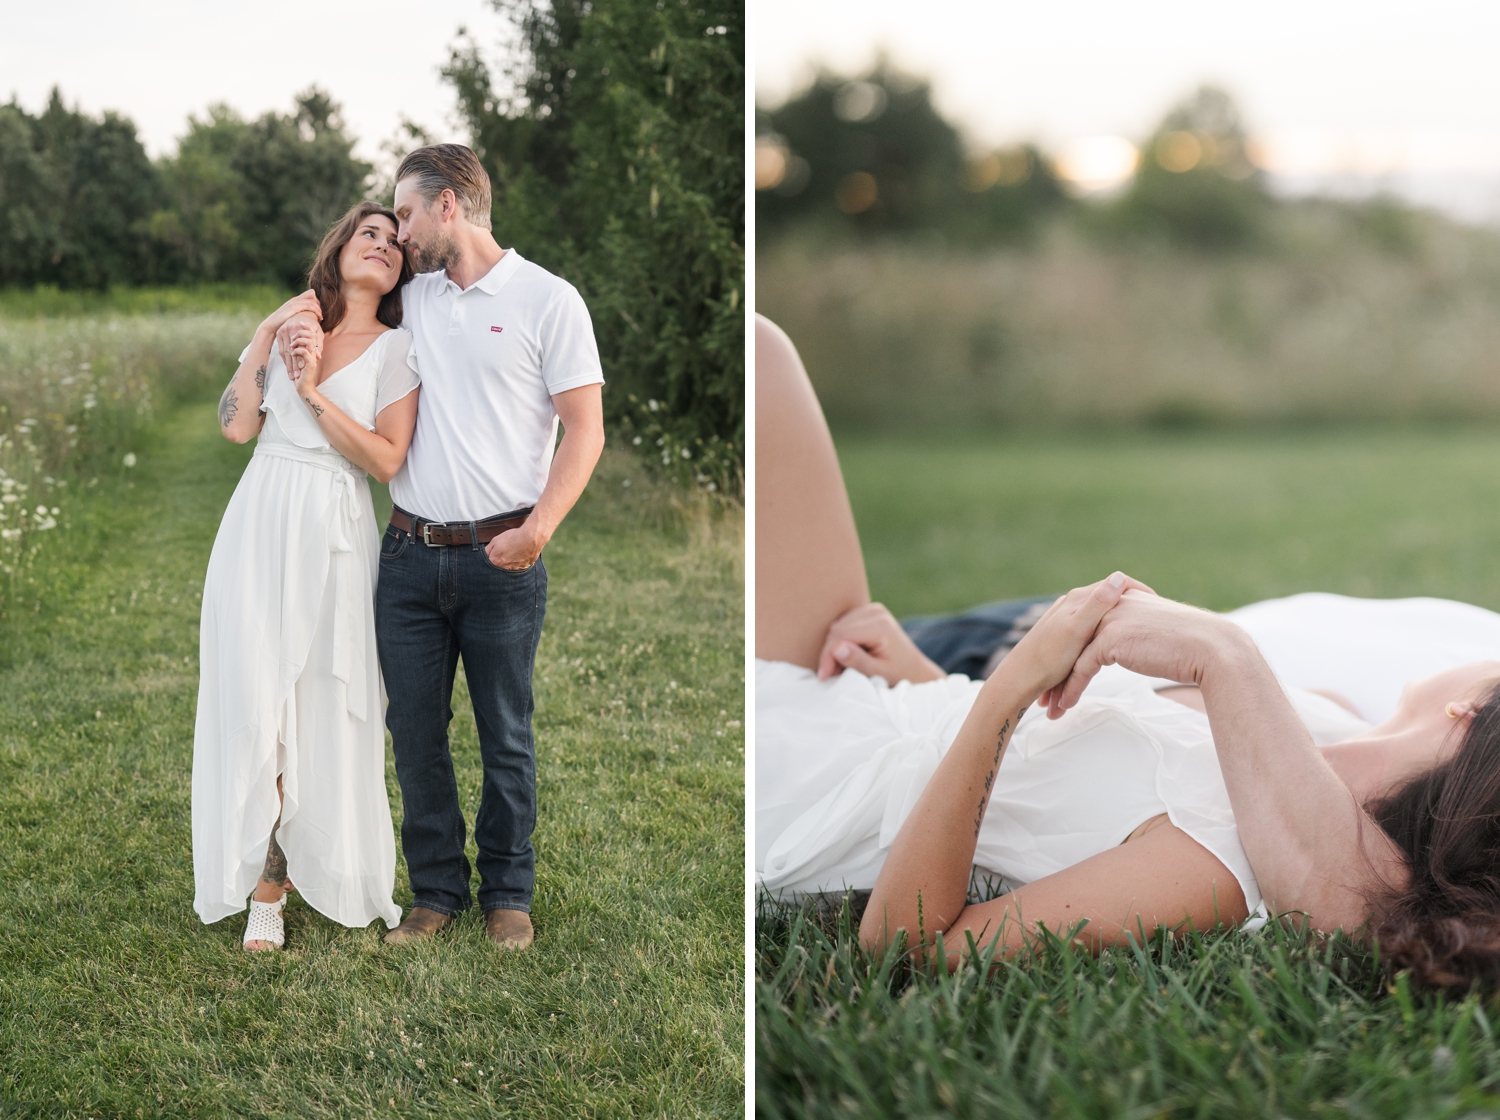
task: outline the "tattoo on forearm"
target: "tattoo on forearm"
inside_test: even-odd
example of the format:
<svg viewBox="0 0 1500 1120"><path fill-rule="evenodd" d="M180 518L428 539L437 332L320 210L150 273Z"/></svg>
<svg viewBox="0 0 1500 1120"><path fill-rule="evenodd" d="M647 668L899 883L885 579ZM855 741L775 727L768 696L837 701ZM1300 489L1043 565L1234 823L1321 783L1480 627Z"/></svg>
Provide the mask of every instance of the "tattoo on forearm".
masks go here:
<svg viewBox="0 0 1500 1120"><path fill-rule="evenodd" d="M256 371L254 377L256 387L263 395L264 391L267 372L267 364L262 364Z"/></svg>
<svg viewBox="0 0 1500 1120"><path fill-rule="evenodd" d="M978 801L974 823L974 836L978 838L984 816L986 812L991 791L998 772L998 767L1011 730L1013 721L1007 717L998 733L993 762L984 780L984 791ZM1014 721L1019 722L1019 712Z"/></svg>
<svg viewBox="0 0 1500 1120"><path fill-rule="evenodd" d="M272 830L265 865L261 875L262 881L279 887L283 885L287 876L287 866L286 857L275 837L280 825L279 818Z"/></svg>
<svg viewBox="0 0 1500 1120"><path fill-rule="evenodd" d="M315 417L319 417L324 413L325 409L312 400L310 397L303 397L304 401L307 403L314 413Z"/></svg>
<svg viewBox="0 0 1500 1120"><path fill-rule="evenodd" d="M227 428L233 422L238 410L238 398L233 379L226 388L219 403L218 414L221 427Z"/></svg>

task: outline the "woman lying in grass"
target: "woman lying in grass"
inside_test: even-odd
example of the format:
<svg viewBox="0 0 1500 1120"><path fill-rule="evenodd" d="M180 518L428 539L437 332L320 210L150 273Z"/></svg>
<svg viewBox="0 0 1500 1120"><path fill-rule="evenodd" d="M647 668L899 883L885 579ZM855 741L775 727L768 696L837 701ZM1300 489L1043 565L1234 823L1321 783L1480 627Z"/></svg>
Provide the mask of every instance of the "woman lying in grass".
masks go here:
<svg viewBox="0 0 1500 1120"><path fill-rule="evenodd" d="M1207 928L1269 913L1302 912L1314 928L1376 935L1388 962L1428 984L1463 988L1500 983L1500 664L1478 660L1408 684L1374 727L1334 696L1284 687L1251 636L1231 619L1169 601L1120 574L1062 597L985 682L944 675L869 596L850 507L820 409L792 346L780 331L762 320L757 327L757 871L767 891L797 892L873 886L859 933L875 949L901 931L929 946L941 931L952 965L967 935L1015 949L1037 925L1063 931L1087 920L1078 938L1094 950L1161 926ZM1429 630L1469 611L1492 644L1500 619L1474 608L1428 601ZM999 882L1000 897L975 902L970 892L976 868ZM1369 604L1365 615L1388 619L1390 604Z"/></svg>

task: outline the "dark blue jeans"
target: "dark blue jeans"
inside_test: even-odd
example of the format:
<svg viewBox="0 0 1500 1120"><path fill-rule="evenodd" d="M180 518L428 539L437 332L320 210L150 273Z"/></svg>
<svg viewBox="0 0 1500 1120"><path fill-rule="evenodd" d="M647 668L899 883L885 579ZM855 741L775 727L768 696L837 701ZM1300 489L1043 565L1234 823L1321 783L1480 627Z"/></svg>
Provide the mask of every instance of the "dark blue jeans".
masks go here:
<svg viewBox="0 0 1500 1120"><path fill-rule="evenodd" d="M415 904L452 915L470 905L470 865L465 854L465 829L448 742L454 672L461 655L474 710L484 773L480 805L474 828L480 877L479 903L483 909L530 910L535 874L531 838L536 816L535 750L531 724L533 711L532 672L545 612L547 574L541 561L521 572L492 566L482 546L431 547L389 525L383 538L376 598L376 625L379 655L389 700L387 715L404 809L401 837Z"/></svg>

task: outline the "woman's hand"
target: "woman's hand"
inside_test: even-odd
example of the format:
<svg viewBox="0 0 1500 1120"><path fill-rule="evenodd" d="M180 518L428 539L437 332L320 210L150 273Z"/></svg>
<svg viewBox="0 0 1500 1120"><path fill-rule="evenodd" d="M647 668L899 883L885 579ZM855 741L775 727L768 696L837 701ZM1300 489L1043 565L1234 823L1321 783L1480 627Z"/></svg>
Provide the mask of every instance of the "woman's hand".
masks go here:
<svg viewBox="0 0 1500 1120"><path fill-rule="evenodd" d="M321 307L313 291L310 289L288 300L262 322L260 329L268 334L274 334L292 317L300 313L308 313L320 320L322 316Z"/></svg>
<svg viewBox="0 0 1500 1120"><path fill-rule="evenodd" d="M1116 664L1143 675L1200 685L1219 654L1250 642L1241 629L1220 615L1149 594L1130 592L1104 617L1087 648L1082 651L1065 682L1051 690L1049 714L1053 719L1076 704L1086 686L1104 665Z"/></svg>
<svg viewBox="0 0 1500 1120"><path fill-rule="evenodd" d="M846 668L853 668L868 676L880 676L892 685L903 680L918 682L941 679L946 675L942 669L922 654L887 608L878 603L870 603L845 613L830 626L818 662L818 679L823 680L842 672Z"/></svg>
<svg viewBox="0 0 1500 1120"><path fill-rule="evenodd" d="M1150 588L1119 571L1095 584L1075 589L1057 600L1001 664L1010 682L1020 684L1023 690L1038 695L1038 703L1048 706L1053 719L1063 711L1056 706L1061 685L1075 672L1075 664L1093 639L1100 623L1128 591L1135 590L1144 595L1154 595Z"/></svg>
<svg viewBox="0 0 1500 1120"><path fill-rule="evenodd" d="M286 340L283 350L283 360L290 378L294 382L303 381L309 388L318 382L321 365L324 336L320 327L314 323L300 321L290 326L284 333Z"/></svg>

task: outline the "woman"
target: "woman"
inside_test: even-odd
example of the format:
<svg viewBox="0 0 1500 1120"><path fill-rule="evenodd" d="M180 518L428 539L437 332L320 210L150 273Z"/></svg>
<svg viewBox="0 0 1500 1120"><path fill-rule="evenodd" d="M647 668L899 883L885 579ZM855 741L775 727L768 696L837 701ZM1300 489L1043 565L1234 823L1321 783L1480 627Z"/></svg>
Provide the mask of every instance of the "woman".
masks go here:
<svg viewBox="0 0 1500 1120"><path fill-rule="evenodd" d="M383 692L375 650L373 592L378 570L378 538L366 473L388 482L405 458L415 425L419 382L412 336L402 328L402 287L412 276L391 210L367 201L354 206L324 237L311 272L310 291L288 302L260 324L219 404L220 429L234 443L257 438L256 450L224 514L207 569L201 627L201 670L193 769L193 837L197 911L206 924L241 911L253 889L244 944L252 952L284 945L281 911L292 882L314 909L347 926L360 927L381 916L393 928L401 914L392 897L395 855L385 778ZM322 350L298 347L286 362L273 348L276 330L294 313L322 308Z"/></svg>
<svg viewBox="0 0 1500 1120"><path fill-rule="evenodd" d="M1500 876L1489 855L1500 848L1500 661L1451 666L1406 688L1373 727L1337 698L1282 686L1246 630L1228 618L1165 601L1121 574L1061 598L986 681L944 676L869 597L850 509L817 401L786 336L762 320L757 336L757 868L768 891L873 887L860 929L865 944L879 948L900 929L925 948L942 932L953 964L966 934L1014 950L1036 926L1066 930L1087 919L1078 939L1095 949L1160 926L1206 928L1259 913L1302 911L1316 929L1370 929L1382 939L1387 961L1434 985L1500 981ZM1500 619L1474 607L1415 602L1435 643L1500 651ZM1300 642L1333 607L1319 598L1250 608L1244 616L1273 646L1295 610L1310 618ZM1370 604L1354 612L1386 624L1412 604ZM992 874L1000 897L975 902L974 871Z"/></svg>

